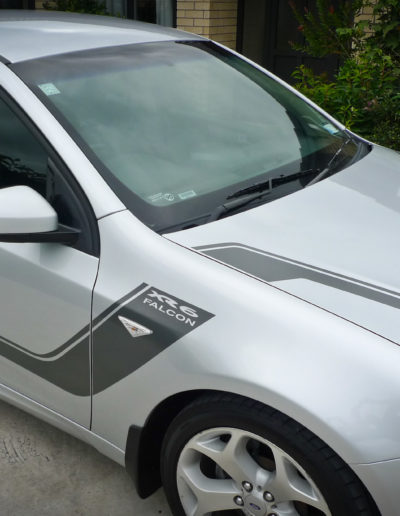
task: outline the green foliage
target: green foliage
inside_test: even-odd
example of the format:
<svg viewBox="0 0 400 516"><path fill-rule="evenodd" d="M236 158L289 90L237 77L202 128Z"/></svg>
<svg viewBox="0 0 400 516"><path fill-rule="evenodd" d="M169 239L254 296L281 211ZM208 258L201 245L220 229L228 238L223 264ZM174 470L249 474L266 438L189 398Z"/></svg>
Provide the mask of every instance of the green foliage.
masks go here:
<svg viewBox="0 0 400 516"><path fill-rule="evenodd" d="M344 57L349 57L356 46L360 46L364 32L361 25L354 25L353 21L355 16L360 12L363 0L342 0L336 8L331 4L331 0L316 0L316 10L310 11L305 7L303 13L298 9L293 0L290 0L290 5L295 16L299 24L298 29L303 35L305 40L303 44L298 44L292 43L293 48L314 57L322 57L328 55L337 54Z"/></svg>
<svg viewBox="0 0 400 516"><path fill-rule="evenodd" d="M378 0L370 5L372 8L375 19L371 24L371 28L373 32L370 43L382 49L386 53L390 55L397 60L400 61L400 9L399 0Z"/></svg>
<svg viewBox="0 0 400 516"><path fill-rule="evenodd" d="M296 86L300 91L326 110L350 129L363 136L383 145L400 149L400 95L399 91L400 75L400 70L390 56L383 54L381 49L371 49L356 56L351 57L343 63L333 81L329 81L326 76L316 75L308 68L301 66L295 71L293 75L297 82ZM385 132L386 128L391 128L390 132Z"/></svg>
<svg viewBox="0 0 400 516"><path fill-rule="evenodd" d="M66 11L73 12L93 14L105 15L109 14L106 8L105 3L100 1L94 0L57 0L53 1L47 1L43 3L43 7L48 10Z"/></svg>
<svg viewBox="0 0 400 516"><path fill-rule="evenodd" d="M315 57L337 54L341 56L341 65L333 80L329 80L326 74L317 75L310 69L304 66L298 67L293 74L298 89L352 130L364 137L380 144L400 150L400 15L399 0L376 0L376 4L368 0L360 0L352 12L345 0L340 3L337 12L328 6L328 0L317 0L317 14L310 15L306 12L300 19L300 14L295 10L296 18L304 23L299 28L303 32L305 39L304 45L295 48ZM370 7L376 17L370 21L363 20L349 26L348 20L362 7ZM327 8L334 11L327 14ZM332 23L329 31L327 23Z"/></svg>
<svg viewBox="0 0 400 516"><path fill-rule="evenodd" d="M331 4L331 0L316 0L316 9L310 12L306 7L302 13L296 6L293 0L289 0L292 10L299 24L298 30L304 35L304 44L291 44L295 49L315 57L322 57L327 55L338 54L344 57L348 57L370 45L376 46L396 59L400 61L400 9L399 0L340 0L336 8ZM361 19L354 24L354 21L364 8L373 13L370 20Z"/></svg>

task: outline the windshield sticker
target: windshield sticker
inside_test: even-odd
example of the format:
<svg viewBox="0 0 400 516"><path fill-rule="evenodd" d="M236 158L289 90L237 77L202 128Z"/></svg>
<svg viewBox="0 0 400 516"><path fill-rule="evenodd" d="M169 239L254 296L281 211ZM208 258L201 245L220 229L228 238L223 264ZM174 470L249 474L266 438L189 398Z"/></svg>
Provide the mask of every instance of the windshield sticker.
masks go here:
<svg viewBox="0 0 400 516"><path fill-rule="evenodd" d="M178 194L178 196L181 200L185 200L191 198L191 197L195 197L197 195L195 191L191 190L190 190Z"/></svg>
<svg viewBox="0 0 400 516"><path fill-rule="evenodd" d="M160 192L147 197L148 200L154 203L160 202L164 202L166 201L171 202L175 200L175 194L171 193L164 193Z"/></svg>
<svg viewBox="0 0 400 516"><path fill-rule="evenodd" d="M167 201L171 202L175 200L175 195L171 193L166 193L163 195L163 199Z"/></svg>
<svg viewBox="0 0 400 516"><path fill-rule="evenodd" d="M324 129L331 134L335 134L339 132L339 129L333 126L332 124L328 123L324 125L323 124Z"/></svg>
<svg viewBox="0 0 400 516"><path fill-rule="evenodd" d="M47 83L39 85L38 85L41 90L48 96L56 95L61 93L56 86L52 83Z"/></svg>
<svg viewBox="0 0 400 516"><path fill-rule="evenodd" d="M163 199L163 194L161 191L160 193L154 194L150 196L147 197L149 201L153 202L158 202Z"/></svg>

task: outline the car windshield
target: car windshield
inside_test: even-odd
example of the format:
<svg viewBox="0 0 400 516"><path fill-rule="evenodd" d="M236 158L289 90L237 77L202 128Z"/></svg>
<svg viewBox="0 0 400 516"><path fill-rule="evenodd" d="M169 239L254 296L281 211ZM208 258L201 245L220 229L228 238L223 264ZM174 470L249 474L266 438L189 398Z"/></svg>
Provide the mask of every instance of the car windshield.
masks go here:
<svg viewBox="0 0 400 516"><path fill-rule="evenodd" d="M111 47L48 57L12 65L13 69L35 92L72 135L125 205L141 220L156 231L163 232L189 227L207 222L211 213L233 193L257 183L295 174L293 182L283 182L270 197L263 198L264 203L300 189L313 177L296 173L303 171L321 172L340 148L340 164L335 171L348 165L357 156L360 143L353 141L345 145L349 135L286 87L253 65L210 42L194 41L176 41ZM254 206L248 202L242 209Z"/></svg>

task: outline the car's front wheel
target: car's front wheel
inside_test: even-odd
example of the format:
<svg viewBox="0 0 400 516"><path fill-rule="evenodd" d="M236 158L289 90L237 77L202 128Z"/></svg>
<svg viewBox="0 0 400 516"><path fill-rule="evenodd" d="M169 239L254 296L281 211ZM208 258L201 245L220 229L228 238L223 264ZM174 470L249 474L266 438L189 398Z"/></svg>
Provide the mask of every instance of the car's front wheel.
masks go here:
<svg viewBox="0 0 400 516"><path fill-rule="evenodd" d="M234 515L261 516L375 516L379 514L373 501L357 477L350 469L327 445L301 425L280 412L248 399L235 396L221 395L211 395L199 399L184 409L173 421L165 437L162 451L161 470L165 491L174 516L223 516Z"/></svg>

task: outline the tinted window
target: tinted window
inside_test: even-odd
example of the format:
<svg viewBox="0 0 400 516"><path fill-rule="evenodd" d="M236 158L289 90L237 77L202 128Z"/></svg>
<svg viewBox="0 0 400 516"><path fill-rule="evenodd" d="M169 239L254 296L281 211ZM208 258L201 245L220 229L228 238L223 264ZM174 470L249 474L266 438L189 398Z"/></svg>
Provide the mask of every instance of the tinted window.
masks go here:
<svg viewBox="0 0 400 516"><path fill-rule="evenodd" d="M20 121L6 104L0 100L0 188L18 185L25 185L31 187L44 196L46 195L47 157L46 152L26 127Z"/></svg>
<svg viewBox="0 0 400 516"><path fill-rule="evenodd" d="M78 201L83 196L72 179L66 180L65 169L57 156L50 153L31 130L14 112L7 103L0 99L0 188L24 185L32 188L45 197L57 212L59 223L81 231L75 247L88 253L97 254L95 244L97 227L92 223L92 228L85 209L87 203Z"/></svg>

